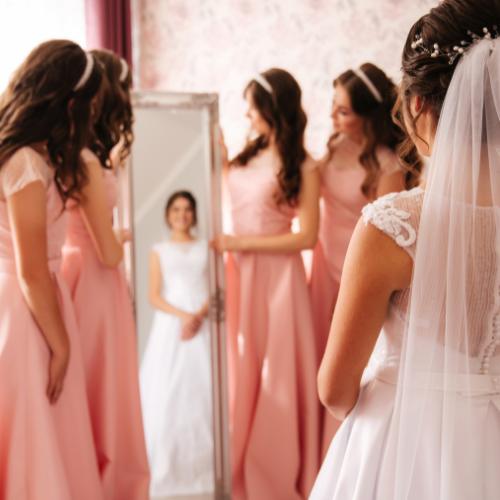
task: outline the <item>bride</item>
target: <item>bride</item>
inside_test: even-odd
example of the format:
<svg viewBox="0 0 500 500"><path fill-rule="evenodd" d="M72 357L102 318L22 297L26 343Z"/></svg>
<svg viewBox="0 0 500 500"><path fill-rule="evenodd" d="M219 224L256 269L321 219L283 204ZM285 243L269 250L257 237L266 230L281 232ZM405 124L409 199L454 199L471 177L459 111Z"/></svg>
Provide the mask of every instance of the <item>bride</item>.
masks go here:
<svg viewBox="0 0 500 500"><path fill-rule="evenodd" d="M150 256L149 297L155 313L140 371L141 395L147 448L151 474L150 494L152 498L203 494L213 491L213 451L211 394L210 335L208 317L208 244L206 240L195 238L193 232L197 223L197 202L190 191L176 191L168 198L165 209L165 222L169 230L169 239L154 245Z"/></svg>
<svg viewBox="0 0 500 500"><path fill-rule="evenodd" d="M421 154L431 157L425 188L388 195L367 206L352 238L345 264L340 293L318 379L320 398L336 418L345 419L332 443L311 495L312 500L463 500L500 498L500 42L496 25L500 26L500 6L498 0L444 0L412 26L403 51L401 103L405 126Z"/></svg>

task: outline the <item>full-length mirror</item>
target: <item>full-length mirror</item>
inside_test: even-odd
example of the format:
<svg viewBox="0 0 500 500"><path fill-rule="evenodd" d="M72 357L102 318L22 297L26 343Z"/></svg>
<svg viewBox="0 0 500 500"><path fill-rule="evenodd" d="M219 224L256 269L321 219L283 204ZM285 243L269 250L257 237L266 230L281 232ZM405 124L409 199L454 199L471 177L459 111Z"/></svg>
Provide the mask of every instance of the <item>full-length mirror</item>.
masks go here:
<svg viewBox="0 0 500 500"><path fill-rule="evenodd" d="M135 138L129 164L128 186L130 203L128 214L133 230L133 245L129 262L134 294L139 346L141 403L151 477L150 494L152 499L194 498L199 499L224 498L229 495L229 470L227 438L224 339L222 294L223 284L223 267L220 255L211 250L209 242L220 229L220 180L221 174L218 141L217 95L211 94L142 93L136 95L134 104Z"/></svg>

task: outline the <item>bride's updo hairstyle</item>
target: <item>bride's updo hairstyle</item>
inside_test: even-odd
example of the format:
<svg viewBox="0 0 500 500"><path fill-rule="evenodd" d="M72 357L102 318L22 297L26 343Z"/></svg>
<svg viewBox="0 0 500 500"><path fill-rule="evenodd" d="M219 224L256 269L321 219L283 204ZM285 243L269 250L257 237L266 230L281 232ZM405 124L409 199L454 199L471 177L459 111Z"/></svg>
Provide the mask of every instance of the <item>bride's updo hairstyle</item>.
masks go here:
<svg viewBox="0 0 500 500"><path fill-rule="evenodd" d="M403 50L402 61L403 76L401 90L402 104L409 117L409 104L411 96L420 96L424 102L423 108L431 111L437 120L440 114L444 99L457 64L470 45L479 38L498 36L498 26L500 26L500 0L444 0L415 23L410 30ZM417 121L419 114L413 118L413 125Z"/></svg>

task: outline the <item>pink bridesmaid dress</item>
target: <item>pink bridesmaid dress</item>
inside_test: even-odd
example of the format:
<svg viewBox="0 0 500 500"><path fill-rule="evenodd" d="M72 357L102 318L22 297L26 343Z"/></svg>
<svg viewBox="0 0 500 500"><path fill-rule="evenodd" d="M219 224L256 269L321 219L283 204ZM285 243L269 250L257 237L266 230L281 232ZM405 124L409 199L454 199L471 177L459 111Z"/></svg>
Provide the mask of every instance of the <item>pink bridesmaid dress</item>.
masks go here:
<svg viewBox="0 0 500 500"><path fill-rule="evenodd" d="M65 245L62 271L69 285L74 303L84 358L87 387L87 395L99 465L106 500L144 500L148 499L149 474L141 413L138 378L138 365L135 326L132 305L126 280L121 269L105 267L99 260L96 250L78 207L74 206L69 212L68 234ZM111 170L102 170L109 202L109 214L102 214L111 218L113 209L117 201L117 179ZM81 154L95 156L88 149Z"/></svg>
<svg viewBox="0 0 500 500"><path fill-rule="evenodd" d="M340 136L337 140L332 158L321 170L321 194L323 202L318 242L314 250L310 283L311 297L316 337L317 360L321 362L328 338L331 320L338 294L343 265L350 238L361 215L361 210L370 200L362 194L361 187L367 173L358 160L363 147L345 136ZM381 165L381 175L390 175L399 169L397 156L388 148L380 146L377 151L377 157ZM322 457L325 453L340 423L328 414L326 410L322 410Z"/></svg>
<svg viewBox="0 0 500 500"><path fill-rule="evenodd" d="M300 252L280 253L246 252L229 254L227 270L227 302L229 355L231 442L233 477L233 500L290 500L306 498L312 486L319 467L318 432L318 403L316 387L316 363L312 316L305 272ZM295 212L288 205L275 203L275 192L279 189L276 174L280 161L276 154L266 150L250 161L247 166L230 168L227 181L231 199L234 229L236 235L274 235L289 232Z"/></svg>
<svg viewBox="0 0 500 500"><path fill-rule="evenodd" d="M29 147L22 147L0 168L0 446L0 500L98 500L103 498L93 443L89 413L85 396L84 373L73 306L68 289L60 274L61 250L64 241L66 226L66 214L53 178L54 172L42 156ZM46 394L48 379L49 349L25 300L16 273L16 260L6 198L34 182L42 182L46 189L47 237L48 263L59 298L59 305L70 341L71 354L62 394L55 405L50 404Z"/></svg>

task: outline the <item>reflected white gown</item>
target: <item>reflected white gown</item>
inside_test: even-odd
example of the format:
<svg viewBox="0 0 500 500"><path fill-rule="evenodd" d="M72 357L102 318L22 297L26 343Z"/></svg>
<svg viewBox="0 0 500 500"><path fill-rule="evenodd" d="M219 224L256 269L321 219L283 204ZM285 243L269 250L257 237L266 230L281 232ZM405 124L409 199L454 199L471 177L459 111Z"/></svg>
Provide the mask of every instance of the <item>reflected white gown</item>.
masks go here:
<svg viewBox="0 0 500 500"><path fill-rule="evenodd" d="M205 493L213 490L213 451L211 385L210 342L208 321L204 322L196 336L189 341L180 340L181 322L176 316L156 311L140 371L141 396L147 447L151 473L151 497ZM153 251L159 256L163 281L162 297L169 303L183 310L193 312L201 308L208 298L208 246L205 240L186 243L163 242L153 246Z"/></svg>

